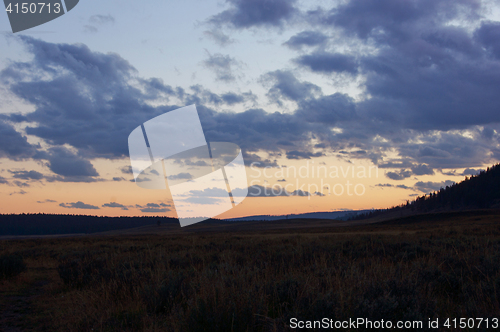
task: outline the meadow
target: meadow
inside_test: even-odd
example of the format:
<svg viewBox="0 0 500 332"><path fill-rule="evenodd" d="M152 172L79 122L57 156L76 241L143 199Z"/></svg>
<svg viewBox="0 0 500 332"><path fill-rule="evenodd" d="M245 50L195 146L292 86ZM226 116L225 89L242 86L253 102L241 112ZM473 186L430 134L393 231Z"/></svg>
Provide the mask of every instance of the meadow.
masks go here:
<svg viewBox="0 0 500 332"><path fill-rule="evenodd" d="M231 229L224 231L207 231L178 234L106 235L85 236L76 238L5 240L0 242L0 255L3 261L0 285L0 330L15 331L290 331L290 318L302 320L320 320L324 318L339 320L362 317L374 320L411 321L453 318L500 318L500 226L498 213L478 213L426 215L379 224L344 227L316 227L293 229L284 226L264 231ZM449 331L454 329L441 326L438 330ZM460 330L487 330L481 327Z"/></svg>

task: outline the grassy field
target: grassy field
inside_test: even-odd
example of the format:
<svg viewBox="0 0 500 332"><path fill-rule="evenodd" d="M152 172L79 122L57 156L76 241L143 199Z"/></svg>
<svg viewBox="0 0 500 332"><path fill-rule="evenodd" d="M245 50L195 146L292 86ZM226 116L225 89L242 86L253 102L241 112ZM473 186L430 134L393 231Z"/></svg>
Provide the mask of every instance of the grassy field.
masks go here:
<svg viewBox="0 0 500 332"><path fill-rule="evenodd" d="M290 317L302 320L319 320L325 317L337 320L362 317L374 320L422 320L426 326L428 319L465 318L500 318L500 219L498 213L484 211L455 214L436 214L397 220L385 223L352 227L328 227L320 223L313 227L286 227L286 222L267 230L232 228L221 231L190 232L171 234L86 236L77 238L6 240L0 242L0 256L11 259L4 269L24 263L13 276L4 276L0 282L0 331L44 330L56 331L290 331Z"/></svg>

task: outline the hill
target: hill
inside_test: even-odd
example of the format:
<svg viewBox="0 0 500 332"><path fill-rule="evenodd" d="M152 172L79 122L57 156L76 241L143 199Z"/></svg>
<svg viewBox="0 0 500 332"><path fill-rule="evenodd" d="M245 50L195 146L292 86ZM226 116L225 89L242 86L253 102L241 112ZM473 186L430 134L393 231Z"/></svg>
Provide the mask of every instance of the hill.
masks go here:
<svg viewBox="0 0 500 332"><path fill-rule="evenodd" d="M288 219L323 219L342 220L346 220L361 213L365 213L370 210L347 210L345 211L319 212L304 213L300 214L276 215L255 215L243 217L224 219L230 221L270 221Z"/></svg>
<svg viewBox="0 0 500 332"><path fill-rule="evenodd" d="M442 212L461 211L479 209L496 209L500 208L500 164L497 164L474 176L467 177L462 182L451 185L434 192L418 197L413 202L407 201L405 204L387 209L375 210L354 216L349 220L359 220L369 218L383 218L390 215L396 217L433 212Z"/></svg>

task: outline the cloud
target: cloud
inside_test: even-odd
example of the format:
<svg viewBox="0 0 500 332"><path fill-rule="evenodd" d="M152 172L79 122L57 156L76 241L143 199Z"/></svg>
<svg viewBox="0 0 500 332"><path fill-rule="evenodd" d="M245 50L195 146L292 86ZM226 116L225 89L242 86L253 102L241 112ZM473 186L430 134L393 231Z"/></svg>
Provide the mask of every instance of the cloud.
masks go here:
<svg viewBox="0 0 500 332"><path fill-rule="evenodd" d="M248 197L268 197L289 196L288 191L281 186L267 187L266 187L259 185L253 185L248 187ZM236 197L240 196L240 192L237 190L233 190L233 195Z"/></svg>
<svg viewBox="0 0 500 332"><path fill-rule="evenodd" d="M131 182L147 182L151 181L151 179L146 177L142 177L142 176L137 178L134 180L135 179L128 180Z"/></svg>
<svg viewBox="0 0 500 332"><path fill-rule="evenodd" d="M90 25L84 25L84 32L87 33L92 33L90 34L96 33L100 30L94 26Z"/></svg>
<svg viewBox="0 0 500 332"><path fill-rule="evenodd" d="M182 172L184 173L175 174L177 175L172 175L168 176L168 179L171 180L180 180L184 179L185 180L189 180L193 178L193 176L189 173Z"/></svg>
<svg viewBox="0 0 500 332"><path fill-rule="evenodd" d="M160 206L159 204L155 203L147 203L146 207L147 206L148 207L159 208Z"/></svg>
<svg viewBox="0 0 500 332"><path fill-rule="evenodd" d="M414 189L405 185L395 185L387 183L384 184L378 184L374 185L377 187L381 187L383 188L387 187L391 188L391 187L403 189Z"/></svg>
<svg viewBox="0 0 500 332"><path fill-rule="evenodd" d="M170 211L170 209L163 209L171 206L170 204L166 204L162 202L163 203L148 203L145 205L144 206L137 204L134 206L137 208L146 210L150 210L148 211L142 211L145 212L163 212Z"/></svg>
<svg viewBox="0 0 500 332"><path fill-rule="evenodd" d="M310 152L298 151L288 151L286 154L286 158L289 159L298 159L296 160L303 159L310 159L314 157L318 157L323 156L323 153L321 152L314 153Z"/></svg>
<svg viewBox="0 0 500 332"><path fill-rule="evenodd" d="M308 108L323 107L324 112L328 112L328 103L342 98L328 97L313 100L314 93L319 93L312 83L296 81L294 86L285 86L286 72L274 73L272 82L278 94L286 95L290 98L306 98L307 94L301 94L300 88L304 87L311 92L310 104L302 103L301 111L295 114L268 113L260 108L251 108L239 113L227 112L217 112L205 105L232 104L243 101L256 101L252 92L242 93L229 92L218 96L199 86L191 86L191 93L181 88L172 88L158 79L137 79L136 71L129 63L116 54L105 54L93 52L84 45L52 44L24 36L18 37L34 56L33 60L28 62L15 62L0 73L0 77L13 94L33 105L36 111L22 115L9 115L10 121L30 123L26 130L28 134L43 140L54 148L37 157L48 159L53 171L67 179L70 169L61 164L65 159L67 166L73 162L76 167L73 171L90 181L95 181L96 172L89 160L95 158L122 158L128 156L127 135L138 125L155 116L179 107L175 105L152 107L149 101L174 96L186 103L196 103L207 139L211 141L227 141L236 143L242 147L245 154L256 159L256 152L261 150L276 152L288 148L307 150L312 132L322 141L328 141L332 136L330 129L324 123L304 122ZM11 127L11 132L23 146L9 153L10 158L29 158L39 153L38 147L28 144L26 139ZM335 118L344 119L351 116L337 112ZM72 146L71 150L61 150L63 145ZM227 62L222 55L222 69Z"/></svg>
<svg viewBox="0 0 500 332"><path fill-rule="evenodd" d="M286 99L294 101L298 101L310 98L317 94L321 93L321 89L317 85L307 82L301 82L295 77L291 71L286 71L279 70L268 73L262 77L262 81L272 84L272 85L267 94L270 100L281 106L283 105L281 100Z"/></svg>
<svg viewBox="0 0 500 332"><path fill-rule="evenodd" d="M230 82L235 80L236 78L234 74L234 68L240 66L239 62L235 60L235 59L228 55L224 55L219 53L213 54L208 53L208 59L204 60L203 63L204 66L214 72L216 76L216 80L226 82Z"/></svg>
<svg viewBox="0 0 500 332"><path fill-rule="evenodd" d="M129 209L125 206L119 203L113 202L109 202L111 203L106 203L102 205L102 207L119 208L121 208L123 210L127 210Z"/></svg>
<svg viewBox="0 0 500 332"><path fill-rule="evenodd" d="M241 103L245 101L245 98L241 95L240 95L233 93L226 93L222 95L221 96L222 100L228 105L233 105L239 103Z"/></svg>
<svg viewBox="0 0 500 332"><path fill-rule="evenodd" d="M56 203L57 201L51 199L47 199L42 201L37 201L37 203L42 203L40 204L47 203Z"/></svg>
<svg viewBox="0 0 500 332"><path fill-rule="evenodd" d="M434 170L427 165L425 164L419 164L421 165L416 165L411 168L412 171L414 175L432 175L434 174Z"/></svg>
<svg viewBox="0 0 500 332"><path fill-rule="evenodd" d="M183 199L184 203L185 202L196 204L208 205L217 204L223 201L222 199L218 198L202 196L200 197L197 196L194 196ZM227 197L227 192L226 195Z"/></svg>
<svg viewBox="0 0 500 332"><path fill-rule="evenodd" d="M235 40L231 38L227 35L221 30L216 28L212 28L214 29L203 31L204 35L211 39L217 44L222 47L224 47L231 44L235 42Z"/></svg>
<svg viewBox="0 0 500 332"><path fill-rule="evenodd" d="M309 192L298 189L299 190L295 190L291 192L289 192L290 197L291 196L311 196L311 194Z"/></svg>
<svg viewBox="0 0 500 332"><path fill-rule="evenodd" d="M398 172L388 172L384 175L387 175L385 176L393 180L402 180L408 178L412 175L412 172L408 170L401 170Z"/></svg>
<svg viewBox="0 0 500 332"><path fill-rule="evenodd" d="M479 18L480 3L475 1L427 0L412 3L396 0L383 0L376 3L359 0L351 0L343 3L336 7L329 10L319 9L308 13L310 18L325 25L341 26L349 36L355 35L361 39L373 38L377 41L400 41L406 39L412 29L422 23L427 23L429 27L436 27L437 17L442 22L460 18L464 19Z"/></svg>
<svg viewBox="0 0 500 332"><path fill-rule="evenodd" d="M398 146L400 155L404 157L409 157L419 163L425 163L430 168L434 169L453 168L479 166L492 162L492 151L497 143L491 141L482 137L482 133L479 129L474 127L466 131L444 131L438 132L434 131L426 134L420 134L421 139L421 143L417 144L413 143L403 143ZM410 168L415 167L416 163L410 166Z"/></svg>
<svg viewBox="0 0 500 332"><path fill-rule="evenodd" d="M477 169L467 168L459 175L466 176L471 176L478 175L481 171L485 171L482 169Z"/></svg>
<svg viewBox="0 0 500 332"><path fill-rule="evenodd" d="M38 147L31 144L27 140L26 136L23 136L18 132L9 124L0 118L0 157L5 157L14 160L22 160L27 159L32 157L36 154Z"/></svg>
<svg viewBox="0 0 500 332"><path fill-rule="evenodd" d="M429 157L446 158L450 156L450 153L447 151L429 146L421 147L418 151L418 156L421 157Z"/></svg>
<svg viewBox="0 0 500 332"><path fill-rule="evenodd" d="M66 182L85 183L89 183L107 181L104 179L85 176L62 176L56 175L58 176L45 176L46 181L51 182Z"/></svg>
<svg viewBox="0 0 500 332"><path fill-rule="evenodd" d="M8 171L13 174L14 174L13 177L18 179L29 180L40 180L44 178L44 175L41 173L36 171L30 170L32 171Z"/></svg>
<svg viewBox="0 0 500 332"><path fill-rule="evenodd" d="M120 171L125 174L133 174L132 167L130 166L122 166L124 167L120 168Z"/></svg>
<svg viewBox="0 0 500 332"><path fill-rule="evenodd" d="M64 208L87 209L92 209L90 210L101 209L97 206L96 206L84 203L80 201L76 202L70 203L61 203L58 205Z"/></svg>
<svg viewBox="0 0 500 332"><path fill-rule="evenodd" d="M8 184L9 182L4 177L0 176L0 184Z"/></svg>
<svg viewBox="0 0 500 332"><path fill-rule="evenodd" d="M191 190L189 193L190 196L203 197L228 197L228 193L227 190L214 187L212 188L208 188L201 190Z"/></svg>
<svg viewBox="0 0 500 332"><path fill-rule="evenodd" d="M357 118L356 105L353 98L345 94L339 93L334 93L334 94L317 98L299 101L299 108L296 112L296 116L312 123L319 123L333 125L342 121L350 121Z"/></svg>
<svg viewBox="0 0 500 332"><path fill-rule="evenodd" d="M310 46L308 47L314 46L323 45L328 38L326 35L318 31L303 31L293 36L286 42L283 44L292 49L298 50L305 46Z"/></svg>
<svg viewBox="0 0 500 332"><path fill-rule="evenodd" d="M228 25L234 28L239 29L254 27L282 27L283 23L291 19L298 11L294 5L296 0L229 0L225 1L230 5L230 8L218 14L213 16L209 19L209 23L217 25Z"/></svg>
<svg viewBox="0 0 500 332"><path fill-rule="evenodd" d="M447 181L439 182L434 182L428 181L430 182L424 182L420 181L416 183L415 183L414 187L418 190L423 191L421 192L427 193L437 191L444 187L453 185L456 182L449 180L445 180Z"/></svg>
<svg viewBox="0 0 500 332"><path fill-rule="evenodd" d="M276 159L272 160L267 158L268 159L263 159L259 156L256 154L252 154L243 152L243 154L244 160L246 165L258 168L268 168L279 167L279 166Z"/></svg>
<svg viewBox="0 0 500 332"><path fill-rule="evenodd" d="M186 104L207 105L213 105L217 106L228 105L234 105L240 103L250 102L255 103L257 97L251 91L247 92L240 93L230 92L223 93L219 95L212 92L204 88L200 85L194 85L189 87L192 92L193 90L193 95L184 95ZM223 72L218 72L223 76L227 74Z"/></svg>
<svg viewBox="0 0 500 332"><path fill-rule="evenodd" d="M325 14L323 23L340 28L347 35L356 35L362 43L367 43L370 38L378 50L376 54L366 56L361 59L360 67L366 78L365 89L373 97L365 101L367 116L381 117L381 109L395 114L394 120L404 126L417 129L447 129L498 121L497 102L492 98L500 83L498 76L500 69L495 59L490 56L481 43L481 27L478 33L468 33L466 25L450 27L449 23L454 20L479 23L481 7L479 2L451 1L447 0L435 1L419 1L412 4L394 0L385 0L375 6L358 0L349 2Z"/></svg>
<svg viewBox="0 0 500 332"><path fill-rule="evenodd" d="M377 184L374 186L381 187L394 187L394 185L392 184L387 183L385 184Z"/></svg>
<svg viewBox="0 0 500 332"><path fill-rule="evenodd" d="M88 21L91 24L84 25L84 32L89 33L96 33L100 30L95 26L98 26L111 25L115 23L115 18L109 14L107 15L101 15L97 14L99 15L91 15Z"/></svg>
<svg viewBox="0 0 500 332"><path fill-rule="evenodd" d="M500 22L483 21L479 29L476 30L475 34L476 39L481 42L482 45L490 52L491 56L496 57L494 58L500 59Z"/></svg>
<svg viewBox="0 0 500 332"><path fill-rule="evenodd" d="M303 120L292 114L274 113L268 113L261 109L249 109L243 112L238 113L222 112L219 113L205 107L199 107L198 109L206 137L208 141L226 141L235 143L239 145L245 153L244 157L247 164L251 162L247 157L255 156L255 152L263 150L268 151L279 152L284 147L294 146L296 148L300 148L305 145L309 144L311 131L315 133L318 137L326 137L330 136L330 131L326 128L312 124L305 123ZM251 161L262 161L255 158Z"/></svg>
<svg viewBox="0 0 500 332"><path fill-rule="evenodd" d="M26 62L12 62L0 74L0 79L9 91L32 105L35 110L26 114L10 114L0 118L1 132L9 134L0 136L0 155L12 159L49 160L49 151L42 155L40 146L30 144L25 136L30 135L52 147L70 146L74 157L88 160L86 181L96 181L90 161L95 158L123 158L128 155L127 136L138 125L155 116L189 103L197 103L204 130L209 141L230 141L242 146L246 162L259 161L267 165L277 165L276 156L297 151L313 158L320 148L324 155L333 152L348 158L367 158L385 168L401 168L394 175L401 177L403 171L411 171L413 175L431 174L436 169L477 168L500 157L498 130L500 100L496 97L500 88L500 64L495 37L499 22L481 21L480 14L486 5L473 2L435 0L410 3L393 0L382 0L379 6L356 0L343 2L332 9L317 8L304 14L307 20L296 26L298 33L285 43L285 47L302 47L302 54L294 60L302 64L295 71L279 68L261 76L261 84L268 88L267 95L273 103L292 101L297 108L271 114L257 105L234 112L216 112L221 106L255 101L255 96L233 91L217 94L198 85L188 88L172 87L157 78L145 79L138 77L135 68L117 54L93 52L84 45L53 44L23 36L19 38L34 58ZM341 93L325 95L316 84L299 79L301 71L308 71L307 75L321 74L321 79L336 79L339 73L358 75L361 94L355 98ZM258 20L238 27L231 21L243 7L262 8L265 1L229 1L229 12L219 17L220 28L278 27L290 21L298 12L293 1L288 3L294 13L269 23ZM236 77L231 55L220 55L220 63L215 59L210 63L229 79ZM336 38L323 41L313 31ZM25 134L17 125L29 123ZM280 1L266 1L276 6ZM308 43L318 48L308 49Z"/></svg>
<svg viewBox="0 0 500 332"><path fill-rule="evenodd" d="M333 73L341 73L356 74L358 71L358 64L356 60L353 56L344 54L336 53L327 53L323 51L301 56L294 60L298 64L307 68L314 72L324 73L328 74Z"/></svg>
<svg viewBox="0 0 500 332"><path fill-rule="evenodd" d="M155 108L146 104L150 98L159 96L160 92L152 90L144 94L130 82L136 71L129 63L116 54L104 54L92 51L83 44L74 45L49 43L26 36L17 37L35 57L29 63L15 62L0 72L0 80L18 97L33 105L35 110L22 117L10 117L11 121L26 121L33 123L26 128L26 133L44 140L50 144L57 146L68 144L90 157L101 157L118 158L128 155L127 140L128 134L139 124L153 117L169 110L161 107ZM27 140L10 128L1 129L10 135L1 135L5 140L8 136L8 144L2 144L3 149L10 147L6 152L8 157L14 159L26 158L34 155L36 147L29 144Z"/></svg>
<svg viewBox="0 0 500 332"><path fill-rule="evenodd" d="M168 208L144 207L145 208L141 208L140 211L146 213L163 213L171 210Z"/></svg>
<svg viewBox="0 0 500 332"><path fill-rule="evenodd" d="M60 175L64 177L94 177L99 175L91 163L87 160L75 154L64 148L56 147L50 149L48 158L50 170L56 174Z"/></svg>
<svg viewBox="0 0 500 332"><path fill-rule="evenodd" d="M115 18L109 14L107 15L93 15L89 18L89 22L99 25L110 24L114 24L115 22Z"/></svg>
<svg viewBox="0 0 500 332"><path fill-rule="evenodd" d="M18 194L22 195L27 194L27 192L23 190L21 190L17 192L13 192L8 195L10 196Z"/></svg>
<svg viewBox="0 0 500 332"><path fill-rule="evenodd" d="M29 184L25 182L17 181L13 181L14 185L16 185L18 187L23 188L30 187L30 184Z"/></svg>
<svg viewBox="0 0 500 332"><path fill-rule="evenodd" d="M259 185L248 186L248 193L247 197L270 197L293 196L298 196L307 197L312 195L308 192L300 189L292 191L289 191L280 185L276 185L272 187L267 187ZM239 188L232 190L233 197L241 197L245 195L246 191Z"/></svg>

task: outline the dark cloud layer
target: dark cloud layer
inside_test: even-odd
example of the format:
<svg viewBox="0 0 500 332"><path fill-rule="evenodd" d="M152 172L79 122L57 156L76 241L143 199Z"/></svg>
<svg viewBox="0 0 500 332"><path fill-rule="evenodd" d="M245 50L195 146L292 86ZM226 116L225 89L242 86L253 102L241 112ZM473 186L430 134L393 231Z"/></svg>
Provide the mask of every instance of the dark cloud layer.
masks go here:
<svg viewBox="0 0 500 332"><path fill-rule="evenodd" d="M69 144L74 147L89 153L111 157L120 157L127 154L126 137L140 123L161 112L147 105L146 101L150 99L127 82L136 71L128 62L115 54L105 54L93 52L84 45L52 44L21 35L20 39L34 56L33 62L25 63L14 63L6 70L0 72L0 79L9 86L11 91L21 98L35 105L36 110L26 115L24 120L37 123L26 128L27 133L41 138L54 145ZM27 145L22 151L31 151ZM15 142L23 143L18 137ZM11 121L18 120L12 116Z"/></svg>
<svg viewBox="0 0 500 332"><path fill-rule="evenodd" d="M159 98L177 97L187 104L194 103L201 105L233 105L248 101L253 102L256 97L250 92L241 93L231 92L217 95L199 86L191 86L192 93L180 88L173 88L165 84L159 79L142 79L136 77L136 70L125 60L116 54L105 54L93 52L84 45L54 44L24 36L18 38L34 56L33 60L25 63L14 62L0 73L0 79L14 94L35 106L35 111L24 115L18 114L3 115L0 119L0 156L15 160L30 159L47 160L48 167L63 180L94 181L98 173L88 160L99 157L110 158L121 158L128 155L127 138L130 132L139 125L149 119L179 106L175 105L169 106L151 107L148 103ZM30 122L26 130L27 134L43 139L53 147L43 152L39 145L30 144L25 136L15 130L12 124ZM74 147L75 151L67 150L66 144ZM52 177L56 182L60 178Z"/></svg>
<svg viewBox="0 0 500 332"><path fill-rule="evenodd" d="M481 3L477 1L454 1L448 0L411 2L396 0L384 0L376 3L362 0L352 0L330 10L319 9L308 14L326 28L340 29L347 38L359 38L359 43L370 43L380 50L375 54L363 56L359 64L359 69L366 77L365 87L371 98L359 104L365 117L386 120L391 113L395 115L392 122L407 128L443 130L500 121L499 102L493 97L500 86L500 65L496 56L498 42L494 37L498 31L498 23L485 22L471 35L465 27L449 26L452 20L477 21L481 14ZM315 61L317 53L301 56L324 71L330 66L336 66L338 61L323 57L324 63Z"/></svg>
<svg viewBox="0 0 500 332"><path fill-rule="evenodd" d="M444 168L476 168L500 158L500 138L498 134L500 118L500 59L500 23L480 19L487 3L477 1L425 0L414 2L399 0L381 0L376 3L364 0L345 1L333 8L318 7L310 12L299 12L294 1L276 0L229 0L227 9L208 20L218 28L233 29L283 27L298 17L304 19L295 27L305 29L288 39L283 46L299 52L290 63L296 70L280 68L262 75L260 81L267 89L268 100L286 111L270 113L259 107L253 94L231 91L218 95L201 86L183 88L170 86L159 79L139 79L133 66L118 55L93 52L84 45L53 44L28 37L18 37L34 56L33 61L13 63L0 73L0 79L15 95L34 105L35 111L24 115L14 114L0 118L0 156L16 160L30 159L44 160L52 171L63 180L78 177L96 180L98 173L89 161L97 157L122 158L127 156L127 136L137 126L152 117L187 104L196 103L207 139L211 141L230 141L242 146L247 163L257 161L262 165L277 166L276 156L298 159L319 157L332 151L346 159L367 158L385 168L396 168L385 173L389 178L399 180L414 176L431 175ZM336 81L340 77L358 81L363 92L357 99L339 92L327 94L316 84L299 79L302 72ZM230 55L208 54L204 65L213 72L218 80L229 82L236 80L237 60ZM40 146L30 144L24 134L14 128L20 122L29 123L25 133L44 140L51 148L42 152ZM217 112L218 106L255 103L241 112ZM167 106L150 106L158 99L167 100ZM416 187L428 189L434 185L423 183ZM267 151L269 156L258 155L258 151Z"/></svg>

